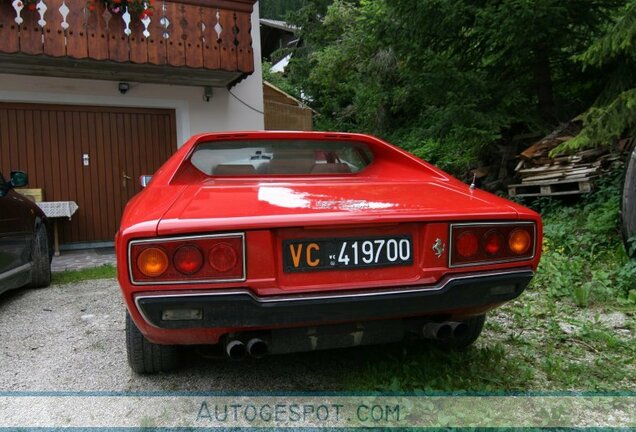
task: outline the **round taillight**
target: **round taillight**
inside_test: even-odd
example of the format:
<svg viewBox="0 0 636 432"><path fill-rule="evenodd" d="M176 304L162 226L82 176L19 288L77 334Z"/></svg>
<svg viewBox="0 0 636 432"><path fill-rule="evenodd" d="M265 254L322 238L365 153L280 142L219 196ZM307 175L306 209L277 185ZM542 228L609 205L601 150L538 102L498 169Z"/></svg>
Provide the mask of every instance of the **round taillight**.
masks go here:
<svg viewBox="0 0 636 432"><path fill-rule="evenodd" d="M226 243L219 243L210 250L208 260L211 267L219 272L225 272L230 270L236 266L238 258L236 251L232 247L232 246Z"/></svg>
<svg viewBox="0 0 636 432"><path fill-rule="evenodd" d="M175 252L173 258L173 262L175 267L180 273L188 275L193 274L199 271L203 264L203 256L200 250L195 246L189 245L185 245L178 248Z"/></svg>
<svg viewBox="0 0 636 432"><path fill-rule="evenodd" d="M461 257L468 258L473 256L477 254L478 250L479 242L477 235L470 231L466 231L459 235L457 239L456 248L457 252Z"/></svg>
<svg viewBox="0 0 636 432"><path fill-rule="evenodd" d="M504 245L504 237L498 231L492 230L486 233L483 238L483 248L486 253L491 256L497 255L501 252Z"/></svg>
<svg viewBox="0 0 636 432"><path fill-rule="evenodd" d="M510 234L508 240L508 244L510 249L514 254L521 255L527 252L531 245L531 235L527 230L523 229L514 229Z"/></svg>
<svg viewBox="0 0 636 432"><path fill-rule="evenodd" d="M166 254L162 249L156 248L146 248L137 256L137 267L141 273L148 277L157 277L163 274L168 269L168 258Z"/></svg>

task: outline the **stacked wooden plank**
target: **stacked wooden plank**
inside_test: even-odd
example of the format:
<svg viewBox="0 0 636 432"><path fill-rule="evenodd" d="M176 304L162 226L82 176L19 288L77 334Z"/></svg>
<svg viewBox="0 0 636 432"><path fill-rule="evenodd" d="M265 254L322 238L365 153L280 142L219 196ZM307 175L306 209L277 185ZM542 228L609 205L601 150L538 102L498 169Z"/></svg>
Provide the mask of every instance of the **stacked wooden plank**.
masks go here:
<svg viewBox="0 0 636 432"><path fill-rule="evenodd" d="M551 196L581 194L592 191L594 179L609 171L614 161L620 160L620 155L610 152L606 149L594 149L584 150L572 155L565 155L550 157L550 151L559 145L573 138L580 132L580 124L574 122L562 126L554 132L532 145L520 154L520 161L515 170L522 182L508 186L509 197L516 197ZM622 147L630 143L621 142Z"/></svg>

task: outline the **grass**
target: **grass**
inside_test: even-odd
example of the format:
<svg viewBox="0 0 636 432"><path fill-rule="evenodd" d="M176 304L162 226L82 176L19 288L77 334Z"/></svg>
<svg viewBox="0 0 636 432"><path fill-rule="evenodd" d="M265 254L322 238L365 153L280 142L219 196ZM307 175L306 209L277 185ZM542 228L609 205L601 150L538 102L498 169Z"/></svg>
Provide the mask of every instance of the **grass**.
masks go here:
<svg viewBox="0 0 636 432"><path fill-rule="evenodd" d="M636 310L632 307L624 308L620 314L607 315L609 311L601 308L582 309L568 301L554 301L535 288L524 294L517 300L490 314L484 332L474 347L462 352L448 352L437 349L434 345L424 342L412 345L370 348L359 369L351 370L344 389L354 391L600 391L636 391L636 337ZM624 323L618 323L619 329L607 317L624 317Z"/></svg>
<svg viewBox="0 0 636 432"><path fill-rule="evenodd" d="M79 270L68 270L60 272L56 272L52 273L52 284L63 284L74 283L88 280L112 278L116 278L116 268L112 265L107 264L97 267Z"/></svg>
<svg viewBox="0 0 636 432"><path fill-rule="evenodd" d="M361 391L636 391L636 260L630 260L625 253L619 233L618 212L621 178L618 174L600 185L597 192L572 205L553 200L541 200L534 204L543 215L545 238L541 265L531 285L521 297L490 313L482 336L473 347L463 352L444 352L427 343L370 349L358 368L351 371L344 385L346 390Z"/></svg>

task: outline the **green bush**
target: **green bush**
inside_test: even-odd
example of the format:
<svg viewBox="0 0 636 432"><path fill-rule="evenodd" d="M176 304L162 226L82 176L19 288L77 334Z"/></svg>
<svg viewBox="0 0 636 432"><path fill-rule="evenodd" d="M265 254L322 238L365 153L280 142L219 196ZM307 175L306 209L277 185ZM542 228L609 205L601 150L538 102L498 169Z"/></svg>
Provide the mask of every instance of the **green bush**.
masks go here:
<svg viewBox="0 0 636 432"><path fill-rule="evenodd" d="M394 132L388 139L392 143L435 165L441 169L453 175L460 177L466 174L479 158L479 154L482 150L482 146L475 143L475 145L467 145L466 141L453 137L448 137L444 139L431 138L427 131L417 128L405 129Z"/></svg>
<svg viewBox="0 0 636 432"><path fill-rule="evenodd" d="M591 303L616 300L620 302L631 302L636 288L636 262L629 260L625 252L620 234L619 219L620 194L622 182L621 169L615 169L613 174L599 183L595 192L585 197L578 204L567 206L555 199L541 199L534 202L533 207L543 215L544 225L543 255L539 269L532 285L536 289L545 290L550 297L557 298L570 297L578 306L585 307Z"/></svg>

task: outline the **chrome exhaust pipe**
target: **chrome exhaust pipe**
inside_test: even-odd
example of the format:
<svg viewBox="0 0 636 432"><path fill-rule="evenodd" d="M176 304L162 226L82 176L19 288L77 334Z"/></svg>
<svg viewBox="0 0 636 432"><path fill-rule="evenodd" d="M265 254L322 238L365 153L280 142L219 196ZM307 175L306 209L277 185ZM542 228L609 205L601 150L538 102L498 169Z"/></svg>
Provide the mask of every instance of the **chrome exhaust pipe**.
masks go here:
<svg viewBox="0 0 636 432"><path fill-rule="evenodd" d="M462 322L453 322L449 323L452 330L452 337L455 338L460 338L464 337L468 334L469 330L469 326L466 323Z"/></svg>
<svg viewBox="0 0 636 432"><path fill-rule="evenodd" d="M452 337L453 331L450 324L445 322L446 323L427 323L423 328L423 337L430 339L436 339L443 340Z"/></svg>
<svg viewBox="0 0 636 432"><path fill-rule="evenodd" d="M253 338L248 341L247 346L247 351L253 358L259 359L263 357L267 354L268 350L268 346L266 342L261 339L257 338Z"/></svg>
<svg viewBox="0 0 636 432"><path fill-rule="evenodd" d="M225 351L227 356L232 360L236 361L244 359L247 353L245 345L243 342L234 339L227 342L225 346Z"/></svg>

